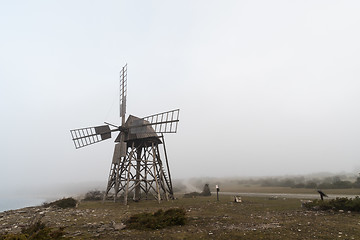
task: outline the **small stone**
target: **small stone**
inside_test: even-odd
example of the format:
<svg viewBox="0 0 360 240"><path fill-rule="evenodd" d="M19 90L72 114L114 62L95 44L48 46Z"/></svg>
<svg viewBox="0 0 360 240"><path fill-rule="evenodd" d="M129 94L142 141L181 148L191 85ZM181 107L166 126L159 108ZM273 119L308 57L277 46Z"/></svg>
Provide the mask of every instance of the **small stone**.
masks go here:
<svg viewBox="0 0 360 240"><path fill-rule="evenodd" d="M71 235L74 236L78 236L82 234L82 232L80 231L76 231L76 232Z"/></svg>
<svg viewBox="0 0 360 240"><path fill-rule="evenodd" d="M113 226L114 229L117 230L121 230L125 228L127 226L125 224L121 223L116 223L118 224L114 223Z"/></svg>

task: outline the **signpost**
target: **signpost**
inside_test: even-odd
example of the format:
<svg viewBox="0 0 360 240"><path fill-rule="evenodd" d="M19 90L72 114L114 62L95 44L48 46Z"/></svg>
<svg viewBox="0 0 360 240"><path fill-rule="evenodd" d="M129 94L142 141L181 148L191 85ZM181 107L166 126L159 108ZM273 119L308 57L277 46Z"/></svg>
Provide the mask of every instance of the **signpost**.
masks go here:
<svg viewBox="0 0 360 240"><path fill-rule="evenodd" d="M217 197L217 201L219 201L219 192L220 190L218 185L216 185Z"/></svg>

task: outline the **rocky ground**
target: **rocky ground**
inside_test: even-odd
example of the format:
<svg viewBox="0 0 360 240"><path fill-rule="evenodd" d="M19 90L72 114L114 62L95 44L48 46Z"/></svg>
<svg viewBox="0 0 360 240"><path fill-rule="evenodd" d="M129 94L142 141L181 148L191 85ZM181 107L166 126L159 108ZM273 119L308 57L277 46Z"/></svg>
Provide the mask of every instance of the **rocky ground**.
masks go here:
<svg viewBox="0 0 360 240"><path fill-rule="evenodd" d="M65 227L66 237L77 239L121 239L129 237L133 239L302 239L360 239L360 214L349 212L335 212L309 211L302 208L299 200L291 199L244 198L243 203L235 203L227 198L217 202L215 197L201 197L192 199L180 199L159 204L154 201L133 202L126 206L120 203L82 202L75 208L64 209L37 207L33 207L3 212L0 213L0 233L9 232L13 233L20 232L22 228L38 220L53 228ZM180 207L185 209L188 220L186 226L177 226L165 229L144 231L127 229L123 223L130 215L141 212L154 212L160 208L165 209L174 207Z"/></svg>
<svg viewBox="0 0 360 240"><path fill-rule="evenodd" d="M109 233L123 229L126 226L120 222L110 221L105 221L105 219L113 218L110 210L104 209L100 211L95 209L80 209L78 208L74 209L70 208L66 209L59 209L51 207L46 208L40 207L29 207L23 209L7 211L0 213L0 232L2 233L6 232L11 233L19 233L22 229L39 220L49 226L56 228L63 227L68 230L66 236L69 237L82 236L86 231L86 235L95 237L99 237L101 233Z"/></svg>

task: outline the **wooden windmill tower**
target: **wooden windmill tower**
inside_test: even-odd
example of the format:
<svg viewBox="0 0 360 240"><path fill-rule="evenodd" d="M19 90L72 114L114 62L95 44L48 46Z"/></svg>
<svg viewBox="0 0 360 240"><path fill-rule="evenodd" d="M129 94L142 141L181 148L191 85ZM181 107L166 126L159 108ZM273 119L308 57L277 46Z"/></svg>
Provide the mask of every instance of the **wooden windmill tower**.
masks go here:
<svg viewBox="0 0 360 240"><path fill-rule="evenodd" d="M118 126L104 122L107 125L70 130L76 149L83 147L111 138L111 133L118 131L120 132L117 137L107 186L104 198L110 197L112 191L114 200L115 201L120 198L124 198L124 203L127 204L128 198L132 197L136 202L142 198L147 199L153 197L159 201L162 199L173 199L173 189L163 133L176 133L179 120L179 109L164 112L141 118L129 115L125 122L127 87L127 65L125 65L120 72L120 109L121 125Z"/></svg>

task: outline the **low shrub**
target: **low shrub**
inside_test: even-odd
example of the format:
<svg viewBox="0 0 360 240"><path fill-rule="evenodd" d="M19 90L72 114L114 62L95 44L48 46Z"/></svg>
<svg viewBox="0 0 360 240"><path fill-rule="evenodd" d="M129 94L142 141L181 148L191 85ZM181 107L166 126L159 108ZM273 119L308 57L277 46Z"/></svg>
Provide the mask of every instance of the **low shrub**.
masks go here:
<svg viewBox="0 0 360 240"><path fill-rule="evenodd" d="M358 196L354 198L339 198L328 200L323 201L319 200L315 200L311 202L303 204L307 209L318 210L340 210L349 211L360 212L360 199Z"/></svg>
<svg viewBox="0 0 360 240"><path fill-rule="evenodd" d="M199 196L200 196L202 195L198 192L193 192L189 193L184 194L184 196L182 197L187 198L193 198Z"/></svg>
<svg viewBox="0 0 360 240"><path fill-rule="evenodd" d="M205 184L203 188L203 191L201 193L197 192L192 192L184 194L183 198L194 198L200 196L211 196L211 192L210 189L209 184Z"/></svg>
<svg viewBox="0 0 360 240"><path fill-rule="evenodd" d="M68 239L64 237L64 228L61 228L54 230L52 228L48 227L43 223L41 221L37 221L29 226L22 229L20 233L14 234L8 233L10 234L0 234L0 240L42 240L55 239L53 240Z"/></svg>
<svg viewBox="0 0 360 240"><path fill-rule="evenodd" d="M167 227L178 225L185 225L186 222L185 209L173 208L165 211L161 209L154 213L153 214L149 213L141 213L133 215L125 222L126 227L130 229L137 229L141 230L152 229L161 229Z"/></svg>
<svg viewBox="0 0 360 240"><path fill-rule="evenodd" d="M96 201L103 200L104 192L99 191L97 190L93 190L95 191L90 191L85 194L85 196L84 200L87 201Z"/></svg>
<svg viewBox="0 0 360 240"><path fill-rule="evenodd" d="M77 202L74 198L70 197L71 198L65 198L52 202L48 203L44 203L43 206L46 207L51 207L66 208L72 208L76 207L77 203Z"/></svg>

